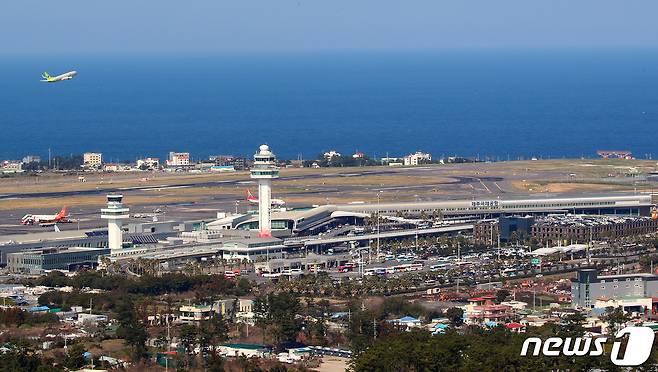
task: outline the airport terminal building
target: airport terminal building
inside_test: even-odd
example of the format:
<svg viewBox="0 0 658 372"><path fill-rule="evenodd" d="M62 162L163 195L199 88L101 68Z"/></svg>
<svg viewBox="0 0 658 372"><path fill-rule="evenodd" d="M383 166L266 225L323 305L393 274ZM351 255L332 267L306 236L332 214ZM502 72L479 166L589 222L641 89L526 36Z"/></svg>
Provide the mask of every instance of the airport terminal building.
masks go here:
<svg viewBox="0 0 658 372"><path fill-rule="evenodd" d="M560 198L473 200L457 200L367 204L328 205L311 208L272 212L272 231L275 236L305 235L318 233L328 226L342 223L361 224L364 218L378 214L389 216L401 216L416 218L423 214L430 216L440 216L445 220L457 220L466 219L471 220L495 218L505 216L538 216L552 214L577 214L633 216L650 216L652 205L651 195L621 195L611 196ZM258 220L255 216L235 218L232 229L258 230ZM210 227L215 223L209 223Z"/></svg>
<svg viewBox="0 0 658 372"><path fill-rule="evenodd" d="M406 203L356 204L336 205L337 210L372 214L377 213L392 215L401 214L407 216L418 216L423 213L429 216L439 214L446 218L474 217L481 218L490 218L508 215L530 215L553 214L587 214L648 216L653 205L651 195L616 195L612 196L578 197L516 199L486 199L411 202Z"/></svg>

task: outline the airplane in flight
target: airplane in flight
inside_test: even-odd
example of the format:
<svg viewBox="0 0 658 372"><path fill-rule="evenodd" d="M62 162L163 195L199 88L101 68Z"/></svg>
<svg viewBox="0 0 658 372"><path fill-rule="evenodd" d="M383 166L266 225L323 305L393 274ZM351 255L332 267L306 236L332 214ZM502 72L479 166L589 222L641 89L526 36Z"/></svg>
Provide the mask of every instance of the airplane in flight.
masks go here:
<svg viewBox="0 0 658 372"><path fill-rule="evenodd" d="M77 71L71 71L66 73L53 77L48 74L48 72L44 72L42 75L42 80L39 81L43 82L47 82L50 83L63 81L72 79L77 75Z"/></svg>
<svg viewBox="0 0 658 372"><path fill-rule="evenodd" d="M251 204L254 205L258 205L259 201L259 199L251 194L250 190L248 189L246 190L247 196L246 200ZM280 207L285 205L285 201L280 199L271 199L271 205L275 207Z"/></svg>
<svg viewBox="0 0 658 372"><path fill-rule="evenodd" d="M57 214L51 215L42 215L26 214L21 220L21 224L26 225L33 225L37 224L42 227L46 227L55 225L57 223L72 223L67 212L67 208L65 205Z"/></svg>

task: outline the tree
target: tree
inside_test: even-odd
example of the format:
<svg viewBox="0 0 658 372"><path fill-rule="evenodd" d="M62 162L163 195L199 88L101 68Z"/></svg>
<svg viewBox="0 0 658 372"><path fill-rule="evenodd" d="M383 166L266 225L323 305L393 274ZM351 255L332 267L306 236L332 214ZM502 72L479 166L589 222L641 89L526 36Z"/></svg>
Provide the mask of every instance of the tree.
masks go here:
<svg viewBox="0 0 658 372"><path fill-rule="evenodd" d="M169 339L168 339L166 331L162 330L158 333L158 335L155 341L155 346L160 349L165 349L168 347Z"/></svg>
<svg viewBox="0 0 658 372"><path fill-rule="evenodd" d="M32 346L25 340L19 340L15 344L15 346L8 351L0 354L0 371L32 371L43 372L60 371L62 370L52 366L52 360L41 359Z"/></svg>
<svg viewBox="0 0 658 372"><path fill-rule="evenodd" d="M505 289L500 289L496 294L496 302L499 303L503 302L507 298L509 297L510 293L509 291Z"/></svg>
<svg viewBox="0 0 658 372"><path fill-rule="evenodd" d="M224 318L221 314L214 314L209 320L200 322L198 333L198 338L200 349L206 361L207 365L211 361L209 357L215 354L215 346L224 342L228 339L229 326Z"/></svg>
<svg viewBox="0 0 658 372"><path fill-rule="evenodd" d="M281 341L290 341L295 339L299 329L294 316L300 311L301 307L297 297L289 293L284 293L276 294L272 293L265 296L257 297L254 302L254 311L257 325L266 333L272 337L274 343L278 345Z"/></svg>
<svg viewBox="0 0 658 372"><path fill-rule="evenodd" d="M463 317L464 313L463 309L455 307L450 307L452 308L447 309L445 313L446 316L450 321L453 326L460 326L463 322Z"/></svg>
<svg viewBox="0 0 658 372"><path fill-rule="evenodd" d="M76 343L68 347L67 354L64 361L65 366L70 369L78 369L82 367L86 364L86 359L84 358L84 354L86 351L82 343Z"/></svg>
<svg viewBox="0 0 658 372"><path fill-rule="evenodd" d="M180 327L179 332L179 337L182 344L185 348L188 353L192 353L196 344L197 338L197 328L193 325L189 324L185 324Z"/></svg>
<svg viewBox="0 0 658 372"><path fill-rule="evenodd" d="M622 307L607 307L605 313L602 318L604 321L608 323L608 328L611 333L614 334L624 326L631 319L630 316L625 313Z"/></svg>
<svg viewBox="0 0 658 372"><path fill-rule="evenodd" d="M118 311L119 327L117 330L117 336L124 339L126 344L131 347L133 359L136 361L142 358L146 351L146 341L148 336L145 327L137 318L135 311L134 305L131 298L128 297L118 305Z"/></svg>
<svg viewBox="0 0 658 372"><path fill-rule="evenodd" d="M583 325L586 319L582 312L575 312L564 317L560 325L558 330L558 334L563 337L582 337L585 331Z"/></svg>
<svg viewBox="0 0 658 372"><path fill-rule="evenodd" d="M179 336L181 344L185 347L186 353L186 364L191 367L191 360L190 356L193 354L197 341L197 330L195 326L188 324L184 324L179 331Z"/></svg>

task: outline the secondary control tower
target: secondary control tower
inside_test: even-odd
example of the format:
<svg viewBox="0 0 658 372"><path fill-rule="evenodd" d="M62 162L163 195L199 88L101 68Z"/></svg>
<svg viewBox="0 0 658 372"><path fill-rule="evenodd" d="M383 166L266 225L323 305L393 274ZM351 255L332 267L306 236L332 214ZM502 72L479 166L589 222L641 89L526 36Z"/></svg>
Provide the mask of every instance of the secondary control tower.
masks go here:
<svg viewBox="0 0 658 372"><path fill-rule="evenodd" d="M107 197L107 208L101 209L101 218L108 220L108 247L111 251L111 253L116 253L117 251L122 249L123 238L122 237L122 220L129 218L129 209L123 206L122 201L123 195L119 194L109 194Z"/></svg>

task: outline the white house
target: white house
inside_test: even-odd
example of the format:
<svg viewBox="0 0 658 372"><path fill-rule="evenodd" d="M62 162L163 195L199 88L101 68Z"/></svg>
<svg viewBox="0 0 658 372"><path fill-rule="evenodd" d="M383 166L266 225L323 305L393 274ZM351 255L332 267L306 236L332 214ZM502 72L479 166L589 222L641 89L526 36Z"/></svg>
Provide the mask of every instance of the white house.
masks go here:
<svg viewBox="0 0 658 372"><path fill-rule="evenodd" d="M340 157L342 156L341 153L340 153L335 150L331 150L329 151L324 153L324 158L330 161L331 160L335 157Z"/></svg>
<svg viewBox="0 0 658 372"><path fill-rule="evenodd" d="M432 158L431 154L422 152L420 151L415 152L417 153L407 155L403 159L405 167L406 166L413 166L429 162L433 159Z"/></svg>

